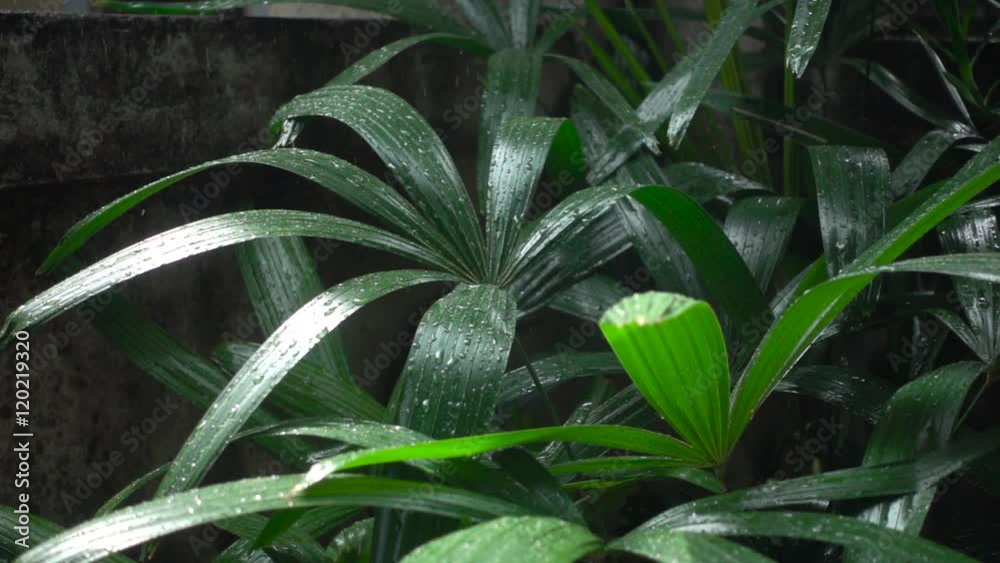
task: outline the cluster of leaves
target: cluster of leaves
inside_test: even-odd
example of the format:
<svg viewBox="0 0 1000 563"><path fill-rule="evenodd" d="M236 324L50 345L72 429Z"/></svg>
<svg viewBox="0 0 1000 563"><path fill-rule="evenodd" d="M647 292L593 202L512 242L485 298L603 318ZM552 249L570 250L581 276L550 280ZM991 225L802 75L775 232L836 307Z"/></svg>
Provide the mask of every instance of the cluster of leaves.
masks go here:
<svg viewBox="0 0 1000 563"><path fill-rule="evenodd" d="M390 43L353 64L324 86L287 102L271 119L274 148L208 162L143 186L88 215L71 229L42 266L44 272L76 272L11 313L0 332L1 343L129 279L192 255L232 245L267 340L220 344L211 362L190 351L119 296L100 314L97 325L137 366L206 412L170 465L153 469L110 500L92 519L68 531L35 518L33 532L47 540L23 554L14 542L14 513L0 510L0 548L24 563L130 559L119 553L141 545L149 556L158 537L211 522L238 537L217 561L572 561L594 555L670 561L768 561L783 548L724 538L787 537L797 558L894 561L968 561L969 557L919 536L941 480L960 469L970 472L1000 445L1000 429L974 428L966 421L1000 356L1000 250L992 199L979 196L1000 179L1000 139L989 140L999 112L973 73L981 50L970 53L969 27L978 6L941 0L934 3L948 36L943 42L912 21L902 29L923 46L953 108L935 109L885 67L844 55L872 34L872 19L898 8L827 0L706 2L705 14L684 14L657 0L653 10L604 9L594 0L569 8L544 8L540 0L460 0L455 16L429 0L329 0L334 3L384 12L428 32ZM331 191L371 217L371 224L320 213L265 209L223 214L169 230L80 269L75 254L91 237L148 198L204 170L233 163L274 167ZM774 392L802 395L870 428L861 464L733 490L730 459L756 413ZM456 46L486 57L476 180L468 190L443 144L423 117L396 94L358 83L400 53L424 41ZM744 178L738 165L764 149L762 131L798 105L798 82L811 63L859 68L864 78L934 127L907 152L819 116L786 128L780 180L766 161ZM430 282L450 288L424 315L389 403L384 406L356 384L338 327L360 308L392 292ZM965 361L939 363L939 346L923 348L902 386L829 362L829 352L860 334L933 318L947 326L972 352ZM507 371L520 318L547 308L598 322L611 350L552 354ZM325 289L302 237L330 238L397 255L424 268L370 273ZM320 117L340 121L362 137L394 175L389 184L332 154L294 147L299 131ZM206 474L229 444L250 440L302 472L203 486ZM656 514L621 534L605 533L614 504L641 484L664 479L686 482L697 497L654 507ZM557 386L585 377L593 389L562 422L518 428L514 414L538 400L559 417L546 393ZM752 65L737 44L746 35L763 42L764 63L786 63L784 99L780 104L748 95ZM568 118L535 116L542 64L566 65L577 79ZM658 291L632 295L608 276L616 256L641 260ZM253 4L255 0L147 4L112 1L113 9L201 14ZM560 177L568 195L538 217L528 211L543 177ZM687 46L674 18L702 18L713 30L700 45ZM818 227L819 256L788 252L793 230ZM938 293L912 289L942 276L952 276L958 299L943 304ZM598 67L555 50L568 32L581 39ZM902 256L936 228L945 254ZM121 508L148 482L159 484L153 499ZM733 151L709 149L704 140L730 132ZM623 372L632 382L619 391L607 383ZM672 40L673 64L655 33ZM646 429L661 419L670 433Z"/></svg>

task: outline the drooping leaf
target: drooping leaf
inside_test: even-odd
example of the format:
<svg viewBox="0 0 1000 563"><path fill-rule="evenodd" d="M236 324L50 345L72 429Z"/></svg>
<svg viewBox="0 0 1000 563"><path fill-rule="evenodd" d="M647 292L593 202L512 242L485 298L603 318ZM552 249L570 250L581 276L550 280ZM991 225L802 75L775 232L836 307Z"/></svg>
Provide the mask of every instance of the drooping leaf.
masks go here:
<svg viewBox="0 0 1000 563"><path fill-rule="evenodd" d="M388 418L387 410L370 395L352 384L346 384L341 380L331 378L323 368L307 357L291 369L283 382L277 386L270 399L279 407L298 417L321 416L341 416L362 420L384 421ZM213 350L213 359L231 374L236 374L258 349L259 344L235 341L221 344Z"/></svg>
<svg viewBox="0 0 1000 563"><path fill-rule="evenodd" d="M957 297L969 326L977 344L973 349L984 362L994 362L1000 355L1000 286L986 282L956 278L954 282L957 292ZM941 224L939 234L943 247L950 252L967 252L972 253L1000 251L1000 233L996 214L994 210L983 208L974 208L967 211L961 211Z"/></svg>
<svg viewBox="0 0 1000 563"><path fill-rule="evenodd" d="M874 61L855 59L845 59L843 62L861 74L898 103L912 113L938 128L945 128L954 121L954 117L950 116L927 100L916 90L910 87L884 66Z"/></svg>
<svg viewBox="0 0 1000 563"><path fill-rule="evenodd" d="M346 86L332 85L296 97L278 109L271 121L272 131L277 131L286 120L313 117L324 117L341 121L359 134L387 165L424 216L436 225L462 259L462 264L475 273L484 273L485 257L483 237L469 196L453 162L440 139L424 118L402 99L386 90L364 86Z"/></svg>
<svg viewBox="0 0 1000 563"><path fill-rule="evenodd" d="M766 292L775 267L784 254L797 218L800 205L798 201L790 198L754 196L742 199L732 206L726 218L724 229L726 234L733 243L755 278L761 291Z"/></svg>
<svg viewBox="0 0 1000 563"><path fill-rule="evenodd" d="M286 148L251 152L201 164L155 181L117 199L97 210L75 224L45 260L39 271L48 272L61 264L95 234L123 214L164 189L200 172L225 165L229 172L238 171L240 165L252 164L274 167L314 181L381 221L398 234L421 241L440 252L446 252L443 236L404 198L384 183L360 169L334 156L310 150Z"/></svg>
<svg viewBox="0 0 1000 563"><path fill-rule="evenodd" d="M844 516L803 512L760 512L732 513L722 512L702 515L688 523L672 530L680 532L730 536L758 536L803 539L853 547L865 547L878 546L882 557L898 558L913 563L970 563L975 560L931 541L906 535L899 532ZM635 535L656 533L640 529Z"/></svg>
<svg viewBox="0 0 1000 563"><path fill-rule="evenodd" d="M944 128L932 130L921 138L906 155L893 171L890 180L890 191L896 199L908 196L918 189L930 170L948 148L958 141L971 136L967 128L957 123L953 123Z"/></svg>
<svg viewBox="0 0 1000 563"><path fill-rule="evenodd" d="M60 563L97 561L115 552L191 527L249 513L296 508L328 506L380 506L404 509L445 516L482 520L497 516L522 515L526 512L518 506L482 495L429 483L350 475L340 475L294 495L288 494L303 477L299 474L246 479L197 489L142 503L87 522L54 536L22 556L21 563Z"/></svg>
<svg viewBox="0 0 1000 563"><path fill-rule="evenodd" d="M426 34L416 35L394 41L369 53L349 66L328 82L327 85L351 85L359 82L406 50L425 42L446 44L477 52L489 52L486 48L478 41L467 36L444 33L430 33Z"/></svg>
<svg viewBox="0 0 1000 563"><path fill-rule="evenodd" d="M394 393L392 409L400 425L433 437L450 437L474 434L485 429L494 416L502 384L501 379L505 369L514 335L515 303L507 292L493 285L461 286L434 304L428 311L417 331L406 363Z"/></svg>
<svg viewBox="0 0 1000 563"><path fill-rule="evenodd" d="M166 231L135 244L96 263L43 292L11 313L0 332L0 343L4 343L15 332L45 321L118 284L165 265L211 250L263 237L297 236L320 237L354 243L403 256L424 263L440 265L434 253L380 229L330 215L284 210L256 210L216 216Z"/></svg>
<svg viewBox="0 0 1000 563"><path fill-rule="evenodd" d="M802 107L806 118L800 118L795 111L790 111L782 105L762 98L735 95L721 90L711 90L704 98L705 106L723 114L742 116L768 126L781 135L802 145L833 144L849 146L883 147L890 153L894 152L891 146L887 147L879 140L817 115L817 111L832 97L832 93L821 90L813 90L807 97Z"/></svg>
<svg viewBox="0 0 1000 563"><path fill-rule="evenodd" d="M261 332L267 336L300 307L323 290L324 286L317 271L316 263L302 239L297 237L251 240L237 247L237 257L245 287L260 324ZM347 353L340 333L334 332L318 344L311 356L331 377L344 382L346 386L353 387Z"/></svg>
<svg viewBox="0 0 1000 563"><path fill-rule="evenodd" d="M628 288L618 281L604 275L596 274L579 281L557 295L549 304L551 308L584 320L597 322L606 310L631 293Z"/></svg>
<svg viewBox="0 0 1000 563"><path fill-rule="evenodd" d="M689 524L696 523L707 514L732 511L763 510L818 501L844 500L906 494L926 489L960 468L1000 447L1000 432L994 431L982 435L974 436L947 448L938 450L913 460L869 466L863 466L784 480L774 480L759 486L704 498L671 508L644 523L641 527L646 529L661 528L679 529Z"/></svg>
<svg viewBox="0 0 1000 563"><path fill-rule="evenodd" d="M631 378L647 399L683 438L710 459L720 463L725 459L728 427L729 383L729 362L721 328L713 311L707 303L675 294L652 292L628 297L606 312L601 321L601 329Z"/></svg>
<svg viewBox="0 0 1000 563"><path fill-rule="evenodd" d="M984 368L981 364L966 362L946 366L919 378L902 387L893 395L868 444L863 462L867 466L904 461L913 458L924 451L941 449L949 442L969 390ZM935 481L915 490L913 494L875 504L861 513L860 519L913 535L919 535L937 490ZM862 562L872 555L871 550L863 551L849 551L845 560Z"/></svg>
<svg viewBox="0 0 1000 563"><path fill-rule="evenodd" d="M683 192L700 203L704 203L718 197L738 191L768 191L765 187L740 175L721 170L701 163L693 162L683 162L668 165L663 171L668 185Z"/></svg>
<svg viewBox="0 0 1000 563"><path fill-rule="evenodd" d="M544 563L571 563L600 548L602 541L582 526L554 518L544 517L505 517L494 520L441 537L418 548L403 559L403 563L437 563L444 561L459 563L502 563L525 558L533 562Z"/></svg>
<svg viewBox="0 0 1000 563"><path fill-rule="evenodd" d="M0 553L12 557L18 556L27 551L23 544L19 540L29 546L33 546L46 541L60 534L64 530L61 526L42 517L18 506L12 507L0 504ZM135 563L131 558L116 554L105 559L110 563Z"/></svg>
<svg viewBox="0 0 1000 563"><path fill-rule="evenodd" d="M453 438L394 448L380 448L340 454L318 462L311 468L300 488L320 481L332 473L354 468L419 459L444 459L468 457L498 449L532 443L555 441L577 442L675 458L680 466L704 465L705 461L693 448L671 436L634 428L618 426L575 425L502 432L459 438Z"/></svg>
<svg viewBox="0 0 1000 563"><path fill-rule="evenodd" d="M451 280L448 276L437 273L406 270L376 273L355 278L331 288L310 301L287 320L273 333L239 371L215 400L176 457L174 465L160 484L157 495L162 497L197 485L220 454L228 441L239 430L268 394L281 381L291 368L307 354L319 340L367 303L398 290L418 284Z"/></svg>
<svg viewBox="0 0 1000 563"><path fill-rule="evenodd" d="M595 475L603 479L630 477L646 478L663 477L673 478L685 481L715 493L723 493L724 486L715 475L706 470L687 467L678 467L676 460L671 458L620 456L610 456L557 463L548 468L553 475Z"/></svg>
<svg viewBox="0 0 1000 563"><path fill-rule="evenodd" d="M699 563L709 561L720 563L764 563L773 561L748 548L734 542L711 536L691 533L662 530L656 530L631 533L608 543L607 548L611 550L628 552L659 563Z"/></svg>
<svg viewBox="0 0 1000 563"><path fill-rule="evenodd" d="M797 3L788 38L788 43L786 49L786 63L789 69L799 78L803 75L814 52L819 43L831 4L831 0L802 0Z"/></svg>

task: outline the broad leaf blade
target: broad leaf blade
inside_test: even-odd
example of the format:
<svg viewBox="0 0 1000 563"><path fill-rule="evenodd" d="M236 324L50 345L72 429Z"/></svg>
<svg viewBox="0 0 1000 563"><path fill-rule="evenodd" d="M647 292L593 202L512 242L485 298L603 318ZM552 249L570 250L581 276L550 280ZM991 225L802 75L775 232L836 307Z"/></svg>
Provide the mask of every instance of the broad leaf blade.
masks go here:
<svg viewBox="0 0 1000 563"><path fill-rule="evenodd" d="M647 399L681 436L711 459L720 463L725 459L728 427L729 375L728 357L720 326L710 306L706 303L675 294L659 293L646 293L626 298L606 313L601 322L601 329L631 378Z"/></svg>
<svg viewBox="0 0 1000 563"><path fill-rule="evenodd" d="M797 218L800 205L798 201L791 198L752 196L740 200L732 206L726 218L724 229L756 280L762 293L767 291L774 269L784 254Z"/></svg>
<svg viewBox="0 0 1000 563"><path fill-rule="evenodd" d="M506 291L490 285L462 286L432 305L417 330L409 356L394 393L393 410L400 425L433 437L450 437L474 434L486 428L493 417L499 398L501 381L513 341L515 320L515 303Z"/></svg>
<svg viewBox="0 0 1000 563"><path fill-rule="evenodd" d="M536 563L571 563L600 548L602 543L599 538L580 525L553 518L543 517L509 517L501 518L453 533L423 545L403 559L403 563L437 563L444 561L459 563L504 563L525 558Z"/></svg>

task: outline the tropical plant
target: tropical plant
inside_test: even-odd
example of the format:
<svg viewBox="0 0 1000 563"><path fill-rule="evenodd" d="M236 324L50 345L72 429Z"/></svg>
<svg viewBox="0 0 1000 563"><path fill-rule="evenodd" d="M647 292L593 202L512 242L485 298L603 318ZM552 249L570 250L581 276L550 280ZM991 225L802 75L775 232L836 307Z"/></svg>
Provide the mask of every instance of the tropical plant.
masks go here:
<svg viewBox="0 0 1000 563"><path fill-rule="evenodd" d="M976 198L1000 179L1000 149L991 88L980 89L968 45L976 8L965 2L935 2L949 40L914 29L955 110L939 113L881 64L842 55L872 37L872 23L891 3L864 10L827 0L706 2L703 16L714 31L697 47L688 49L664 0L651 10L609 9L595 1L544 11L541 1L460 0L458 19L431 1L337 0L332 3L382 11L430 32L397 41L368 54L321 88L285 103L269 122L275 148L208 162L143 186L92 213L72 228L41 268L69 276L10 314L0 333L0 343L138 275L202 252L237 244L241 273L267 339L221 344L210 363L187 349L119 297L100 315L99 326L130 360L206 412L170 465L153 469L113 498L92 519L68 531L41 521L34 531L47 541L18 557L21 562L92 561L142 545L149 556L159 537L210 522L238 537L219 561L560 561L637 556L658 561L744 561L793 560L966 561L971 557L919 536L940 485L949 474L990 471L1000 431L967 421L997 367L1000 264L994 199ZM374 224L318 213L270 209L229 213L171 229L80 270L75 255L88 239L149 197L204 170L231 163L274 167L322 186L367 214ZM456 46L487 56L475 185L467 191L444 145L423 117L393 92L357 84L399 53L426 40ZM819 116L787 130L779 182L767 158L751 173L741 167L766 147L761 133L798 104L799 80L811 63L849 66L933 128L907 151ZM741 451L756 415L774 392L799 395L834 416L863 420L863 456L762 484L740 482ZM358 309L392 292L427 283L443 284L448 290L424 315L389 403L382 405L356 384L338 327ZM938 346L922 346L902 381L867 376L829 359L862 335L929 321L943 322L972 353L942 361ZM611 350L563 352L530 359L519 352L518 320L549 308L597 323ZM329 238L394 254L423 268L370 273L325 289L302 237ZM387 183L336 156L294 146L300 131L317 118L337 119L362 137L393 173ZM224 449L235 441L251 441L290 463L297 473L207 485L201 483ZM543 61L566 65L578 79L567 119L534 116ZM745 34L763 41L765 60L787 67L781 104L749 95L750 58L734 47ZM686 483L681 494L660 495L646 515L616 528L608 520L636 488L662 479ZM172 13L216 12L256 1L184 3L106 2L111 8ZM646 268L656 291L634 294L612 278L621 262ZM545 176L559 179L565 197L543 213L534 213L534 189ZM592 383L562 418L549 392L579 378ZM599 69L554 49L570 30L580 37ZM901 259L936 228L944 251ZM550 425L526 424L516 415L536 400L545 407ZM13 511L4 511L0 548L15 556ZM915 282L953 277L957 298L943 303L946 286L923 292ZM658 21L680 57L672 66L650 25ZM119 508L150 481L159 483L154 499ZM811 231L821 248L789 248L795 231ZM712 135L733 138L733 150L709 150ZM774 547L752 538L803 539ZM623 372L632 383L619 390L608 384ZM841 553L816 547L814 541L843 547ZM729 121L696 113L707 106ZM662 143L670 164L657 160Z"/></svg>

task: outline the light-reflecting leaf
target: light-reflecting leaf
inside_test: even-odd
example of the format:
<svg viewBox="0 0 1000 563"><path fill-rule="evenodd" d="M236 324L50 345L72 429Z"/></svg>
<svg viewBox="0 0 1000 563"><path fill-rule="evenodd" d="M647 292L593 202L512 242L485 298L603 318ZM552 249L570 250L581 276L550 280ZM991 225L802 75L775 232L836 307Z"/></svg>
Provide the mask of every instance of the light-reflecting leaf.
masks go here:
<svg viewBox="0 0 1000 563"><path fill-rule="evenodd" d="M217 216L172 229L145 239L94 264L38 295L11 313L0 332L0 343L5 343L15 332L45 321L118 284L165 265L211 250L263 237L298 236L329 238L354 243L403 256L420 262L439 265L434 254L420 246L375 227L325 214L280 210L255 210Z"/></svg>
<svg viewBox="0 0 1000 563"><path fill-rule="evenodd" d="M310 117L324 117L341 121L359 134L386 164L424 216L434 224L462 258L462 264L474 273L484 273L485 259L483 236L469 196L451 158L440 139L424 118L410 105L394 94L382 89L356 85L350 86L332 85L294 98L277 110L271 122L272 132L278 131L286 120Z"/></svg>
<svg viewBox="0 0 1000 563"><path fill-rule="evenodd" d="M497 516L522 515L526 512L518 506L482 495L429 483L349 475L340 475L294 495L288 494L303 477L299 474L246 479L197 489L142 503L87 522L54 536L22 556L20 563L80 563L100 560L115 552L185 529L227 518L263 511L329 506L377 506L399 508L444 516L482 520Z"/></svg>
<svg viewBox="0 0 1000 563"><path fill-rule="evenodd" d="M398 424L420 433L439 438L469 435L484 430L494 417L502 384L501 377L506 366L514 334L516 305L507 292L493 285L461 286L432 305L418 328L405 366L395 389L391 408Z"/></svg>
<svg viewBox="0 0 1000 563"><path fill-rule="evenodd" d="M628 552L659 563L701 563L709 561L716 563L765 563L773 561L748 548L734 542L707 535L663 530L633 532L608 543L607 548L612 550Z"/></svg>
<svg viewBox="0 0 1000 563"><path fill-rule="evenodd" d="M756 280L762 293L767 291L774 269L784 254L797 218L800 205L798 201L790 198L751 196L740 200L732 206L726 217L724 228L726 234L733 243Z"/></svg>
<svg viewBox="0 0 1000 563"><path fill-rule="evenodd" d="M652 292L628 297L606 312L601 321L601 329L631 378L646 398L682 437L714 461L722 463L727 451L729 388L729 368L727 351L718 321L709 304L675 294Z"/></svg>
<svg viewBox="0 0 1000 563"><path fill-rule="evenodd" d="M524 560L540 563L571 563L600 548L602 541L582 526L554 518L542 517L509 517L497 519L441 537L418 548L404 558L402 563L439 563L443 561L459 563L505 563L516 560Z"/></svg>
<svg viewBox="0 0 1000 563"><path fill-rule="evenodd" d="M786 63L788 67L796 76L800 77L804 74L812 55L819 43L831 4L831 0L801 0L797 2L787 42L786 53Z"/></svg>

